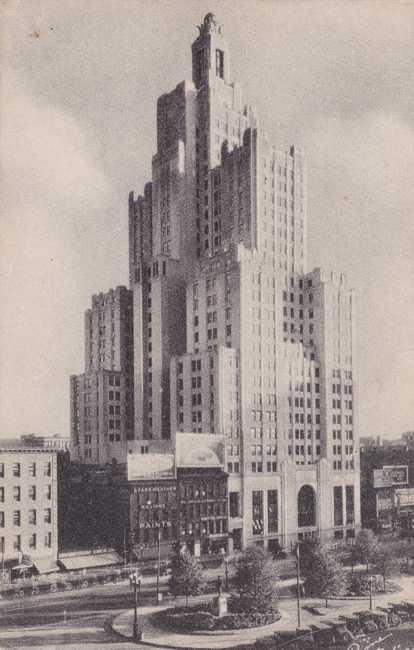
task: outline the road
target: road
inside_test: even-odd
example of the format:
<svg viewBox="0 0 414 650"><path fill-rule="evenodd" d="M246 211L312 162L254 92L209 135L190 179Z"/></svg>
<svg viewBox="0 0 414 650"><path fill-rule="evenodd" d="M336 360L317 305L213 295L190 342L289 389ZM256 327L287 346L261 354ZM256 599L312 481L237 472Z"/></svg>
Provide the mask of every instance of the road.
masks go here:
<svg viewBox="0 0 414 650"><path fill-rule="evenodd" d="M0 602L0 648L16 648L20 649L39 648L46 650L56 650L63 646L68 650L88 649L92 650L104 647L108 650L129 650L140 646L126 642L107 629L106 623L114 616L124 610L132 607L132 596L129 584L125 582L117 585L100 586L73 592L44 595L18 600ZM150 594L145 594L147 601Z"/></svg>

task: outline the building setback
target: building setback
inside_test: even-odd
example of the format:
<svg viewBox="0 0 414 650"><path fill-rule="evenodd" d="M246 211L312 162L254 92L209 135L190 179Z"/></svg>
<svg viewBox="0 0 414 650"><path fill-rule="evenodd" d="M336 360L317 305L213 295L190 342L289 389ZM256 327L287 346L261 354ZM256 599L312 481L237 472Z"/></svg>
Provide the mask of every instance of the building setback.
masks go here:
<svg viewBox="0 0 414 650"><path fill-rule="evenodd" d="M72 442L78 458L88 463L104 462L112 456L120 460L127 449L139 449L139 441L171 441L177 432L214 433L224 436L226 447L228 549L256 542L275 549L302 537L319 533L338 538L352 537L360 523L358 433L356 417L357 386L355 378L355 297L344 275L307 267L307 206L306 163L302 151L295 146L279 149L270 142L254 109L243 104L240 86L231 81L229 50L221 27L212 14L207 14L192 45L192 78L157 100L157 149L152 162L152 181L146 184L142 196L129 195L129 272L133 309L133 355L134 432L126 433L125 442L134 435L137 442L111 446L106 421L88 424L87 387L72 377ZM88 338L86 357L96 359L97 350ZM106 372L90 363L85 372ZM91 400L103 389L91 387ZM105 391L99 413L105 413ZM83 426L95 426L92 436Z"/></svg>
<svg viewBox="0 0 414 650"><path fill-rule="evenodd" d="M121 286L105 294L93 295L92 300L92 308L85 311L85 373L70 377L71 441L71 455L74 460L90 464L104 464L113 460L125 462L128 442L134 438L133 371L132 292Z"/></svg>

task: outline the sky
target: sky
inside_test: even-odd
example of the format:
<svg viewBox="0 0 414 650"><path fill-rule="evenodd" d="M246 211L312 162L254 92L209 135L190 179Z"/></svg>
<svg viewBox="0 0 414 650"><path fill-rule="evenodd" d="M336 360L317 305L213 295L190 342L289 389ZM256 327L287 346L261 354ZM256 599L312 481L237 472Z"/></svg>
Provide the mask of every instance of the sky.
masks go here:
<svg viewBox="0 0 414 650"><path fill-rule="evenodd" d="M345 272L358 297L359 434L393 438L414 427L414 2L382 1L333 1L205 0L87 0L7 0L2 4L1 155L3 188L0 251L0 437L12 437L28 432L69 435L69 376L83 371L83 314L94 294L127 282L127 202L130 189L140 194L151 173L151 160L156 144L156 98L191 76L191 43L197 35L196 26L210 10L222 25L230 48L232 79L242 85L244 102L255 106L272 141L281 149L293 143L305 149L308 167L309 267L318 266Z"/></svg>

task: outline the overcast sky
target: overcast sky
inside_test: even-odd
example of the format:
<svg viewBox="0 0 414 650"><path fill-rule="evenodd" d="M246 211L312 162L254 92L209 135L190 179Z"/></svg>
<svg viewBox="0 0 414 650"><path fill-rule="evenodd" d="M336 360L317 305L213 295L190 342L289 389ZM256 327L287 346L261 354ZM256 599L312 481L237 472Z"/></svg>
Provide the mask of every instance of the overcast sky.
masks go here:
<svg viewBox="0 0 414 650"><path fill-rule="evenodd" d="M354 2L198 1L90 0L22 1L3 2L2 77L2 110L3 216L1 251L0 374L0 436L15 436L25 432L69 434L69 375L83 371L83 314L93 294L127 282L127 199L130 189L139 193L150 176L151 158L155 150L157 97L191 75L190 45L205 14L211 10L223 25L230 48L232 79L241 83L245 102L255 105L272 140L283 148L293 142L305 149L308 162L310 267L318 265L346 272L359 297L358 322L360 434L396 437L414 424L414 2Z"/></svg>

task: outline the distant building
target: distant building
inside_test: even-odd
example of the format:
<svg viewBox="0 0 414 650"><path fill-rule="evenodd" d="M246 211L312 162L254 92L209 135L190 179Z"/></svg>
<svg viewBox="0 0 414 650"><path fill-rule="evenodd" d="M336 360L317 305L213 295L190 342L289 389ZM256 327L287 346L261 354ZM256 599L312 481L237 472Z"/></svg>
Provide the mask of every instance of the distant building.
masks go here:
<svg viewBox="0 0 414 650"><path fill-rule="evenodd" d="M414 450L403 446L372 446L361 450L360 458L361 472L361 513L362 525L373 529L379 532L395 532L402 535L414 535Z"/></svg>
<svg viewBox="0 0 414 650"><path fill-rule="evenodd" d="M57 455L56 450L39 446L27 445L21 440L12 440L0 439L0 537L1 569L11 571L12 577L19 577L23 573L41 573L55 570L58 547L57 484Z"/></svg>
<svg viewBox="0 0 414 650"><path fill-rule="evenodd" d="M380 446L381 444L381 440L379 436L375 438L374 436L361 436L360 439L360 450L362 450L376 446Z"/></svg>
<svg viewBox="0 0 414 650"><path fill-rule="evenodd" d="M49 449L53 449L60 452L64 452L69 451L70 447L70 437L66 437L56 434L53 436L42 436L34 434L27 434L20 437L25 446L41 447Z"/></svg>
<svg viewBox="0 0 414 650"><path fill-rule="evenodd" d="M88 464L104 464L115 460L125 463L129 440L134 440L133 365L133 339L132 292L121 286L104 294L94 295L92 299L92 308L85 312L85 373L70 377L71 453L73 460Z"/></svg>

